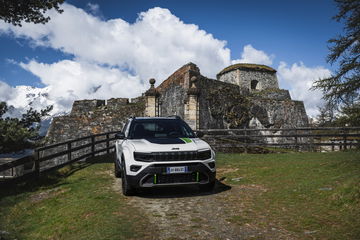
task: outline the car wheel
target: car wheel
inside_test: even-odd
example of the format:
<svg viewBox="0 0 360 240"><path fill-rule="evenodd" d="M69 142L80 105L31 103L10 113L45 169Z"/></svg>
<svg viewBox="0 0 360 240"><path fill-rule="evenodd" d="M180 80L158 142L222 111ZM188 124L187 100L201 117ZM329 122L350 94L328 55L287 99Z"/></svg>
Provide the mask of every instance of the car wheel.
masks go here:
<svg viewBox="0 0 360 240"><path fill-rule="evenodd" d="M213 191L213 190L215 186L215 181L213 181L206 184L202 185L199 186L201 191L203 191L208 192Z"/></svg>
<svg viewBox="0 0 360 240"><path fill-rule="evenodd" d="M114 164L114 174L116 178L121 178L121 171L117 163L117 159Z"/></svg>
<svg viewBox="0 0 360 240"><path fill-rule="evenodd" d="M127 178L126 171L124 164L122 166L122 189L123 195L127 196L131 196L135 194L135 189L130 186L129 185Z"/></svg>

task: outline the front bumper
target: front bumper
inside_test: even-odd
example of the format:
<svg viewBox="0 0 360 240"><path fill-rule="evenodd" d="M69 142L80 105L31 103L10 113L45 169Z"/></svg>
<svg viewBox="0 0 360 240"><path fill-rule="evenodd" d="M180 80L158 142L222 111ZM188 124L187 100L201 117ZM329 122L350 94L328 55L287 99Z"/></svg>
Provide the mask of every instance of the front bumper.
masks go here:
<svg viewBox="0 0 360 240"><path fill-rule="evenodd" d="M147 167L138 174L134 176L127 175L127 181L130 186L134 188L145 187L158 187L162 186L185 185L200 185L215 181L216 173L215 171L211 171L206 165L200 162L194 162L192 163L188 163L166 164L161 163L153 164ZM166 170L167 167L174 167L177 166L187 166L188 171L185 173L176 173L168 174Z"/></svg>

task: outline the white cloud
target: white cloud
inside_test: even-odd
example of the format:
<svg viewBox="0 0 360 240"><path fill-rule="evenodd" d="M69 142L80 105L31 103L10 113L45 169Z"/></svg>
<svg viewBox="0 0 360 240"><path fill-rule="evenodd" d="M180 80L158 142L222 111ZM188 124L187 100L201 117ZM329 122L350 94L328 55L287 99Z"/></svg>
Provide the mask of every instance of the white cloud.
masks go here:
<svg viewBox="0 0 360 240"><path fill-rule="evenodd" d="M141 94L148 86L147 79L155 77L158 85L178 68L189 62L195 62L202 70L204 75L215 77L216 73L226 66L230 64L230 50L225 48L226 42L216 39L211 35L200 29L197 25L184 23L167 9L156 7L140 13L135 23L129 23L119 18L106 21L66 3L61 6L65 10L61 15L54 11L48 11L52 21L44 25L38 24L24 23L21 28L0 22L0 33L13 35L14 37L28 39L32 46L48 47L59 50L70 55L72 59L59 61L51 64L42 63L38 60L19 64L24 68L40 78L41 82L49 89L49 99L56 101L56 108L60 111L67 107L69 109L73 100L88 98L135 97ZM100 10L97 5L90 4L87 6L92 12ZM91 89L98 89L95 93ZM19 99L15 95L13 99Z"/></svg>
<svg viewBox="0 0 360 240"><path fill-rule="evenodd" d="M241 59L232 60L232 64L241 63L251 63L258 64L271 65L273 61L274 57L274 55L269 55L264 52L265 51L258 50L253 47L249 43L249 45L244 46L243 51L241 55Z"/></svg>
<svg viewBox="0 0 360 240"><path fill-rule="evenodd" d="M298 100L304 101L305 107L308 115L313 117L317 115L318 111L317 107L322 105L322 92L317 90L315 91L310 90L313 84L313 82L321 78L325 78L331 76L331 71L325 68L320 66L316 67L309 67L305 66L303 62L295 63L289 67L285 62L280 62L278 69L278 74L279 80L281 85L285 85L290 87L290 93L293 99Z"/></svg>
<svg viewBox="0 0 360 240"><path fill-rule="evenodd" d="M43 46L56 49L70 55L70 59L47 64L32 60L26 63L20 63L21 67L38 76L46 87L50 95L39 105L55 102L55 112L69 110L74 99L86 99L120 97L133 97L137 96L148 87L147 79L155 77L158 84L178 68L190 61L198 65L203 75L214 78L219 71L228 65L240 62L253 63L269 65L273 63L274 55L270 55L249 45L244 46L240 59L230 61L230 51L226 46L226 42L215 38L194 24L186 24L166 9L156 7L140 13L138 19L133 23L126 22L121 18L106 20L66 3L61 6L65 11L61 14L49 10L51 21L45 25L25 23L21 28L0 22L0 33L13 35L14 37L29 39L31 46ZM284 63L280 63L278 74L283 84L288 85L294 99L304 100L309 115L316 114L316 106L320 103L321 93L307 90L315 79L329 75L330 71L322 67L310 68L301 63L289 67ZM18 101L20 106L24 104L21 100L20 93L16 94L12 88L12 98L8 93L9 87L0 82L0 97L12 99L14 104ZM100 11L97 5L89 4L88 8L93 14Z"/></svg>
<svg viewBox="0 0 360 240"><path fill-rule="evenodd" d="M69 60L65 60L52 64L37 63L34 59L28 63L21 63L20 66L29 71L40 78L44 84L48 86L49 99L57 103L57 108L54 112L60 112L70 108L74 100L81 99L106 99L114 97L128 97L139 96L147 87L141 81L138 76L133 76L114 67L105 67L94 63L82 62L78 62Z"/></svg>
<svg viewBox="0 0 360 240"><path fill-rule="evenodd" d="M86 4L88 5L86 5L89 10L93 15L97 15L99 13L100 9L100 8L98 4L88 3Z"/></svg>
<svg viewBox="0 0 360 240"><path fill-rule="evenodd" d="M191 61L197 64L207 76L214 77L218 71L230 63L230 50L225 48L226 42L214 38L211 34L199 29L197 25L184 23L167 9L157 7L141 13L135 23L131 24L119 18L105 21L69 4L62 5L64 12L60 14L50 10L51 21L45 25L23 24L22 29L8 24L0 24L0 32L10 32L16 36L30 39L36 46L48 46L73 55L77 59L109 65L131 70L143 80L153 77L163 80L176 69Z"/></svg>
<svg viewBox="0 0 360 240"><path fill-rule="evenodd" d="M13 88L6 83L1 81L0 82L0 101L5 101L5 102L12 98L13 92Z"/></svg>

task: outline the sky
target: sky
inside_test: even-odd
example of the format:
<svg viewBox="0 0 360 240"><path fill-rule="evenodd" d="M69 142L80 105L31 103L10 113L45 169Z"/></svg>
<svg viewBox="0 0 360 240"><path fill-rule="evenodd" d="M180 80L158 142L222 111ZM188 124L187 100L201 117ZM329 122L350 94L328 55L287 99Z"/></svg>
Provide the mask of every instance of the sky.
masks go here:
<svg viewBox="0 0 360 240"><path fill-rule="evenodd" d="M191 0L120 0L93 1L85 0L68 0L62 5L63 13L59 14L54 11L46 12L52 19L46 24L24 23L22 27L15 27L0 20L0 101L4 101L22 111L29 107L29 101L24 100L29 92L41 97L32 99L31 104L36 110L50 104L54 105L54 114L68 112L74 100L81 99L108 99L114 97L137 97L149 87L148 78L155 78L158 85L177 69L189 62L193 62L199 66L202 75L212 78L225 67L238 62L265 64L277 70L280 88L289 89L292 99L304 101L308 116L314 117L318 112L318 108L322 103L320 91L310 91L313 81L330 76L336 69L336 65L329 65L326 61L328 50L327 40L342 32L342 25L331 19L338 12L332 0L276 0L272 1L264 0L223 0Z"/></svg>

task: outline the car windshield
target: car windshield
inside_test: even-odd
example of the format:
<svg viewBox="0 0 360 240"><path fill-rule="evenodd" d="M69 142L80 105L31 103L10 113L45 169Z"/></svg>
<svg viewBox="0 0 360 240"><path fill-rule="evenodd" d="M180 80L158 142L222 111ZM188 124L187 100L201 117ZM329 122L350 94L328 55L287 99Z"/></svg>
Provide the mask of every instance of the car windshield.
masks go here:
<svg viewBox="0 0 360 240"><path fill-rule="evenodd" d="M144 120L134 120L131 125L129 135L129 139L135 139L158 138L194 138L195 136L194 132L191 129L186 123L180 120L176 119L177 120L171 119L148 119Z"/></svg>

